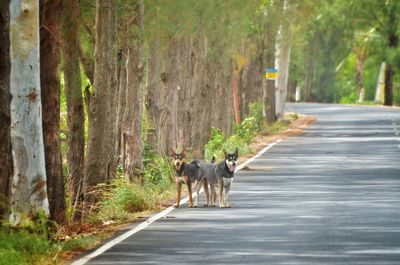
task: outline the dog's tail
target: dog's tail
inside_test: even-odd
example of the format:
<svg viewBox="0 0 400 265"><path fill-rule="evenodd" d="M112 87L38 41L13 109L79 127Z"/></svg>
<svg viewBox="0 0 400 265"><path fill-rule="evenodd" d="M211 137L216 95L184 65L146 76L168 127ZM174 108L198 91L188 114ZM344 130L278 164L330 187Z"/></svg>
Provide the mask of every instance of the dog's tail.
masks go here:
<svg viewBox="0 0 400 265"><path fill-rule="evenodd" d="M201 167L201 162L197 160L195 160L190 163L197 166L197 167Z"/></svg>
<svg viewBox="0 0 400 265"><path fill-rule="evenodd" d="M216 161L216 157L214 155L211 160L211 164L212 162L214 164Z"/></svg>

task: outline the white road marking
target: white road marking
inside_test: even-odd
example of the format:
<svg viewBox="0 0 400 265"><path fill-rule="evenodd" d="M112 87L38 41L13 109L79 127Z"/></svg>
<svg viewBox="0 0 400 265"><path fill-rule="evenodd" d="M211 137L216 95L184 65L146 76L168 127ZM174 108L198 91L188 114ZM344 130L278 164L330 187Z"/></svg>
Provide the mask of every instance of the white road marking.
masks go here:
<svg viewBox="0 0 400 265"><path fill-rule="evenodd" d="M138 232L144 229L154 222L164 217L176 208L172 206L155 215L140 224L134 228L124 233L110 241L98 248L93 252L71 263L71 265L82 265L86 263L92 259L100 255L115 245L119 243ZM279 139L274 142L269 144L255 155L237 167L236 172L240 170L259 157L268 150L278 143L282 141L282 139ZM189 199L188 195L180 201L181 205L186 203ZM197 194L193 193L192 197L195 198Z"/></svg>

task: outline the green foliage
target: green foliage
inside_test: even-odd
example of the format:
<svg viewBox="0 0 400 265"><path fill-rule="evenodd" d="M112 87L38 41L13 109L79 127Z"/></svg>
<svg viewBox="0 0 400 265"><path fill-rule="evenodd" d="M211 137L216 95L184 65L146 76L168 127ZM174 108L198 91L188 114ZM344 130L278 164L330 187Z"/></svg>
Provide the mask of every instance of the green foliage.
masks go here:
<svg viewBox="0 0 400 265"><path fill-rule="evenodd" d="M174 193L174 188L173 169L169 158L159 156L149 151L148 145L145 145L144 162L145 167L142 182L134 183L129 183L123 175L121 174L108 185L104 185L102 198L97 215L93 217L92 221L97 222L101 220L113 220L119 222L128 220L137 212L156 209L161 204L163 200L171 198Z"/></svg>
<svg viewBox="0 0 400 265"><path fill-rule="evenodd" d="M129 219L129 214L137 211L141 211L148 208L152 207L154 202L151 195L142 187L138 184L131 184L123 178L119 178L115 179L110 184L106 186L102 196L102 200L99 207L100 209L95 219L102 220L112 220L125 221Z"/></svg>
<svg viewBox="0 0 400 265"><path fill-rule="evenodd" d="M262 134L265 135L270 135L277 134L285 130L287 130L290 124L299 118L300 117L296 114L288 114L290 115L286 115L283 120L275 122L271 126L264 128L263 127Z"/></svg>
<svg viewBox="0 0 400 265"><path fill-rule="evenodd" d="M236 135L241 139L247 144L250 144L252 139L259 131L260 127L258 126L257 119L251 116L246 118L239 124L235 124L234 127L234 135Z"/></svg>
<svg viewBox="0 0 400 265"><path fill-rule="evenodd" d="M254 136L256 136L261 130L263 122L262 109L262 105L259 103L251 103L249 106L250 111L250 115L246 118L239 124L234 124L234 133L230 137L226 137L224 133L220 129L216 128L212 128L211 138L205 147L205 156L208 161L215 155L218 159L223 159L224 155L223 150L230 152L238 148L240 154L244 154L250 152L249 144L250 144Z"/></svg>
<svg viewBox="0 0 400 265"><path fill-rule="evenodd" d="M36 233L30 232L24 229L25 230L11 231L0 230L0 264L8 265L21 264L53 264L52 259L54 259L59 249L59 247L48 240L46 236Z"/></svg>

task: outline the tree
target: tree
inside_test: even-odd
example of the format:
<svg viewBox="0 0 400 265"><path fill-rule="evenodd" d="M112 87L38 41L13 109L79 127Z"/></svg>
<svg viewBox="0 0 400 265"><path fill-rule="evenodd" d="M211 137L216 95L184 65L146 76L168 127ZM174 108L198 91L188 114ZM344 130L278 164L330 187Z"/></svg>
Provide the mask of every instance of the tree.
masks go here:
<svg viewBox="0 0 400 265"><path fill-rule="evenodd" d="M117 59L116 55L116 24L114 4L112 0L96 1L96 2L96 35L94 59L94 80L92 93L90 94L88 112L89 119L88 136L88 140L86 154L84 177L84 187L85 201L90 203L96 199L89 194L90 189L98 184L106 182L115 177L115 165L116 161L115 156L115 92L117 87L116 66Z"/></svg>
<svg viewBox="0 0 400 265"><path fill-rule="evenodd" d="M48 195L51 218L61 224L65 223L66 213L65 196L60 145L60 73L61 54L60 35L61 0L55 0L51 1L45 0L40 0L40 69L41 74L40 78L41 84L43 123L43 131L45 151L45 157Z"/></svg>
<svg viewBox="0 0 400 265"><path fill-rule="evenodd" d="M12 0L10 4L10 50L11 58L10 89L12 97L11 104L11 138L13 162L14 168L10 198L11 208L10 223L14 225L23 224L27 218L42 212L47 216L49 212L49 205L47 195L46 173L44 151L42 123L40 78L39 35L39 1L27 0L22 3L18 0Z"/></svg>
<svg viewBox="0 0 400 265"><path fill-rule="evenodd" d="M10 57L9 50L10 42L9 35L9 8L10 1L2 1L0 4L0 166L0 226L2 218L6 216L9 210L9 206L8 202L10 183L12 175L12 158L11 149L10 126L11 121L10 118Z"/></svg>
<svg viewBox="0 0 400 265"><path fill-rule="evenodd" d="M67 149L68 183L68 192L70 196L73 213L72 218L79 219L81 214L75 211L82 199L84 156L84 115L80 66L80 48L78 36L79 26L79 11L78 0L72 0L68 2L63 0L62 28L63 60L64 84L64 88L67 104L67 122L68 126L67 139L68 151Z"/></svg>
<svg viewBox="0 0 400 265"><path fill-rule="evenodd" d="M133 31L128 38L128 52L126 68L127 77L126 92L126 96L128 104L126 104L123 122L122 142L124 143L122 148L123 152L124 170L126 176L132 181L142 174L143 168L142 153L143 149L142 136L142 100L143 94L142 89L143 67L142 57L143 43L143 24L144 8L142 0L137 0L133 8L134 19L132 25L128 25L128 27L132 27L127 32Z"/></svg>

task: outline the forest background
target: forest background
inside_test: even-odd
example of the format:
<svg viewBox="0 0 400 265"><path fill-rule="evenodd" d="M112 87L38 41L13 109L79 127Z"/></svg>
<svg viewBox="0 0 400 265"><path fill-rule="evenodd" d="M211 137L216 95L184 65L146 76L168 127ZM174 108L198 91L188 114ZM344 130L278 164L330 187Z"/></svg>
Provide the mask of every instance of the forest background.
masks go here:
<svg viewBox="0 0 400 265"><path fill-rule="evenodd" d="M189 149L190 158L207 159L216 154L222 160L222 150L238 147L241 153L248 153L252 137L259 133L269 133L282 123L286 101L296 101L296 91L300 92L300 100L309 102L382 104L391 106L400 104L400 86L397 71L400 67L399 22L400 2L395 0L196 0L79 0L61 1L1 0L0 5L0 213L2 217L2 236L10 238L10 227L28 228L42 234L48 216L56 228L77 223L98 223L102 220L127 220L138 211L157 208L173 194L173 173L168 157L170 150ZM279 74L276 81L265 80L265 68L276 68Z"/></svg>

